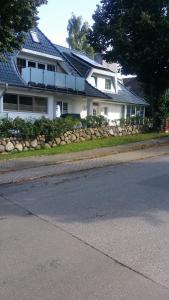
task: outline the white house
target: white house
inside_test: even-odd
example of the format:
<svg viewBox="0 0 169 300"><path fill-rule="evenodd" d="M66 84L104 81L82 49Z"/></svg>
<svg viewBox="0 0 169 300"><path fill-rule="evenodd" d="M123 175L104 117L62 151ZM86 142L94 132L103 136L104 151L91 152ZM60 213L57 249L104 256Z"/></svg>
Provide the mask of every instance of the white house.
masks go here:
<svg viewBox="0 0 169 300"><path fill-rule="evenodd" d="M13 118L18 116L24 118L37 118L44 116L53 119L63 114L79 114L83 119L88 115L103 115L111 120L136 114L143 115L146 102L127 91L122 85L118 84L116 74L109 71L80 53L59 46L53 45L43 33L38 28L34 28L33 30L25 34L25 42L21 51L11 54L5 53L5 60L0 62L0 116L7 116ZM79 68L87 71L85 74Z"/></svg>
<svg viewBox="0 0 169 300"><path fill-rule="evenodd" d="M68 60L76 69L91 85L99 90L109 97L106 101L101 99L92 102L92 115L102 115L106 117L110 120L118 119L137 116L144 117L145 113L145 107L147 104L144 99L139 97L128 90L121 82L118 78L119 74L112 71L106 66L93 60L86 56L86 54L73 50L63 47L56 45L56 46Z"/></svg>

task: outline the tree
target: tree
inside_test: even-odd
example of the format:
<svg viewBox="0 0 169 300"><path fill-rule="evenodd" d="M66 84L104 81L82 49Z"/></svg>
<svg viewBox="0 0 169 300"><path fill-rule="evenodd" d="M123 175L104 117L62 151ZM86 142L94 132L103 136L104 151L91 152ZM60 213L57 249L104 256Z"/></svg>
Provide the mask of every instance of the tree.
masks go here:
<svg viewBox="0 0 169 300"><path fill-rule="evenodd" d="M37 15L38 13L38 7L43 4L47 4L47 0L0 0L0 55L6 51L11 52L16 49L20 48L24 40L24 32L28 32L31 28L35 26L38 19Z"/></svg>
<svg viewBox="0 0 169 300"><path fill-rule="evenodd" d="M138 80L144 84L146 94L150 100L152 112L155 120L155 125L158 126L162 117L160 108L161 102L169 86L169 0L101 0L101 4L97 8L93 16L94 24L90 36L91 45L96 49L105 53L105 58L109 61L116 61L120 62L125 73L132 73L138 75Z"/></svg>
<svg viewBox="0 0 169 300"><path fill-rule="evenodd" d="M94 51L92 47L90 45L88 39L89 28L89 24L86 22L83 23L82 18L81 16L76 17L73 13L71 17L68 21L67 32L68 30L68 37L66 40L70 48L73 49L86 52L90 57L93 57L94 53Z"/></svg>

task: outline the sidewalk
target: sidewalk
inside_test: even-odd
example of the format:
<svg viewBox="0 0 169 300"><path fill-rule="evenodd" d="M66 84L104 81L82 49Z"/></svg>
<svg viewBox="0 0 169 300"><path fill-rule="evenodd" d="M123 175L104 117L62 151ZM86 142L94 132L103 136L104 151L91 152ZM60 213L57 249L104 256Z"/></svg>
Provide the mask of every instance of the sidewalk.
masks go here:
<svg viewBox="0 0 169 300"><path fill-rule="evenodd" d="M161 155L169 154L169 138L162 138L153 140L141 142L107 148L101 148L92 150L88 150L74 153L70 153L60 154L48 156L34 157L14 159L10 160L6 160L0 161L0 184L4 184L31 180L51 176L58 175L62 175L67 173L76 172L84 170L88 170L94 168L99 168L110 165L115 164L124 163L132 161L156 156Z"/></svg>

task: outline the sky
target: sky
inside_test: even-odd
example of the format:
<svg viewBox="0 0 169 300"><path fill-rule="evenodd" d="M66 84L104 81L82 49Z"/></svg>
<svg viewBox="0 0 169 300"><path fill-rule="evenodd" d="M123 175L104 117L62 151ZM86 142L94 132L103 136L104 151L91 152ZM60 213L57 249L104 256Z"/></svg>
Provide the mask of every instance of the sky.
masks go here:
<svg viewBox="0 0 169 300"><path fill-rule="evenodd" d="M71 16L72 12L74 12L76 16L82 16L83 21L88 21L91 26L93 22L92 15L96 9L96 5L99 4L100 0L48 0L48 5L42 5L39 9L39 27L51 41L57 44L65 46L67 45L66 41L67 33L67 28L68 20Z"/></svg>

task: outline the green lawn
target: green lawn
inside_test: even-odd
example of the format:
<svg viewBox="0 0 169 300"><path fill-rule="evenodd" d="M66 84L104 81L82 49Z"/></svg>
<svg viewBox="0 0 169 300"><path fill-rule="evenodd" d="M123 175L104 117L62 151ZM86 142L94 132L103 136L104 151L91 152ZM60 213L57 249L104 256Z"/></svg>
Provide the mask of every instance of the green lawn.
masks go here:
<svg viewBox="0 0 169 300"><path fill-rule="evenodd" d="M132 143L142 141L147 141L153 139L165 137L169 136L169 134L163 133L145 133L147 134L142 134L126 136L118 137L112 137L104 138L93 140L86 141L78 143L73 143L68 145L60 146L54 148L37 150L18 153L4 154L0 154L0 160L27 157L36 156L51 155L65 153L77 152L85 150L89 150L99 148L116 146L119 145Z"/></svg>

